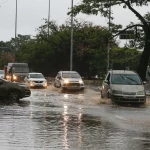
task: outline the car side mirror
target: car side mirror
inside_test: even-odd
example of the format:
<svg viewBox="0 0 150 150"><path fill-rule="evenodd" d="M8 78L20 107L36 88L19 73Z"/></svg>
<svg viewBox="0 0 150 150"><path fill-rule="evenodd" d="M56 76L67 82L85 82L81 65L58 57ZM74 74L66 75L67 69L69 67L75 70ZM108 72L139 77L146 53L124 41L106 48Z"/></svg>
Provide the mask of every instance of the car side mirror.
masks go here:
<svg viewBox="0 0 150 150"><path fill-rule="evenodd" d="M103 81L108 84L109 84L111 83L107 80Z"/></svg>
<svg viewBox="0 0 150 150"><path fill-rule="evenodd" d="M146 81L143 81L144 86L146 83Z"/></svg>
<svg viewBox="0 0 150 150"><path fill-rule="evenodd" d="M56 78L61 79L61 77L59 76Z"/></svg>

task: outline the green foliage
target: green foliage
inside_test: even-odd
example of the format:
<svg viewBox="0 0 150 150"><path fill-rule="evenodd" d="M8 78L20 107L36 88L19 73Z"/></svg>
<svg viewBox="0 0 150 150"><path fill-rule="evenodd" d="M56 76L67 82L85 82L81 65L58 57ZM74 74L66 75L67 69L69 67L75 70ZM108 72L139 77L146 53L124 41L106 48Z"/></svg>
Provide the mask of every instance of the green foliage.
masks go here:
<svg viewBox="0 0 150 150"><path fill-rule="evenodd" d="M138 65L141 55L141 51L139 51L135 49L130 49L126 47L122 48L115 47L111 52L111 60L113 69L123 69L130 68L132 70L137 70Z"/></svg>
<svg viewBox="0 0 150 150"><path fill-rule="evenodd" d="M71 29L70 26L70 22L66 22L66 23L59 26L54 22L50 22L49 27L49 36L47 33L47 21L45 21L45 24L41 26L37 29L38 32L36 37L33 39L29 36L19 35L17 39L19 45L17 50L15 50L16 56L17 62L24 62L29 63L30 71L41 72L48 76L55 76L58 71L63 70L70 70L70 33ZM76 20L74 22L73 55L73 69L79 72L84 77L88 78L97 74L102 77L106 72L107 58L107 47L108 41L110 34L106 28L107 27L96 26L89 22L80 22ZM124 56L126 52L130 51L130 49L119 49L117 45L115 40L111 40L110 43L113 48L111 52L111 62L114 62L114 67L117 67L132 60L134 66L137 62L138 55L138 51L136 54L136 50L131 50L133 51L129 53L134 57L129 58L125 60L123 56ZM14 39L11 39L11 41L1 44L6 44L11 46L15 49L15 47L13 47ZM115 33L115 29L120 28L119 26L112 24Z"/></svg>

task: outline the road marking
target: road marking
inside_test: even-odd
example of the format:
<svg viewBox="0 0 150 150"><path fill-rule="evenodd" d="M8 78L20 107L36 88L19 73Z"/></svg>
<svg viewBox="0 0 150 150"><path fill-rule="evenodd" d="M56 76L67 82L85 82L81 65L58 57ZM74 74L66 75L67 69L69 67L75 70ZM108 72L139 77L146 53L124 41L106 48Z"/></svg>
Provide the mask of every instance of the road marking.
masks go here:
<svg viewBox="0 0 150 150"><path fill-rule="evenodd" d="M120 116L116 115L116 118L120 118L119 119L127 121L129 119L124 118Z"/></svg>

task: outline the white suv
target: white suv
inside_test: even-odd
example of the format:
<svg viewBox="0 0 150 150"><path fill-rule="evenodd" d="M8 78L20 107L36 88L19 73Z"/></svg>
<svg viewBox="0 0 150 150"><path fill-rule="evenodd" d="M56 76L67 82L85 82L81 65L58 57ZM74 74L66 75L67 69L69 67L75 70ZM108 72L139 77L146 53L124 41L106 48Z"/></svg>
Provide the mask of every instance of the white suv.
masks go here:
<svg viewBox="0 0 150 150"><path fill-rule="evenodd" d="M81 77L78 72L74 71L59 71L56 77L55 76L54 86L60 88L61 86L62 90L70 89L83 90L84 90L84 83Z"/></svg>

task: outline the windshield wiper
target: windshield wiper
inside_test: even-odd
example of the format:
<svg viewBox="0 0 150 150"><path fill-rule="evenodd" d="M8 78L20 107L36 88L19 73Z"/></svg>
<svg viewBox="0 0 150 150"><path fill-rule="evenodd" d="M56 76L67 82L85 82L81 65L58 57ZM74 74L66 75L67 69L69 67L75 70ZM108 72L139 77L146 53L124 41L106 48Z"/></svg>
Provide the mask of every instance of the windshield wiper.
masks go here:
<svg viewBox="0 0 150 150"><path fill-rule="evenodd" d="M124 76L120 75L122 79L124 79L126 83L131 84L130 80L128 83Z"/></svg>
<svg viewBox="0 0 150 150"><path fill-rule="evenodd" d="M131 78L126 76L126 78L130 80L135 82L135 83L139 84L137 81Z"/></svg>

